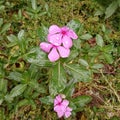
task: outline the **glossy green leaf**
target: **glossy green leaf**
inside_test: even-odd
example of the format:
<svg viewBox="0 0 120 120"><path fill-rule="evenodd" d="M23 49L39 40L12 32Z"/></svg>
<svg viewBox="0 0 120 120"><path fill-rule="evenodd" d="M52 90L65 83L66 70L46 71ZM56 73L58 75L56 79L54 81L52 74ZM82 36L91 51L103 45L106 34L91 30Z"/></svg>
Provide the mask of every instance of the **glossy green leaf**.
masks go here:
<svg viewBox="0 0 120 120"><path fill-rule="evenodd" d="M97 46L98 44L101 48L102 47L104 46L104 42L102 36L98 34L96 36L96 40Z"/></svg>
<svg viewBox="0 0 120 120"><path fill-rule="evenodd" d="M3 97L2 99L0 95L0 104L1 106L4 100Z"/></svg>
<svg viewBox="0 0 120 120"><path fill-rule="evenodd" d="M106 61L110 64L112 64L114 60L113 59L112 55L108 53L103 53L103 55Z"/></svg>
<svg viewBox="0 0 120 120"><path fill-rule="evenodd" d="M42 25L37 31L39 37L41 42L43 41L47 41L48 29L46 26Z"/></svg>
<svg viewBox="0 0 120 120"><path fill-rule="evenodd" d="M65 71L61 63L60 62L59 60L58 62L51 70L51 78L49 84L49 91L51 95L55 95L61 92L63 91L61 90L64 90L66 85L67 79L66 81Z"/></svg>
<svg viewBox="0 0 120 120"><path fill-rule="evenodd" d="M7 82L8 84L7 80L3 79L0 79L0 92L5 93L7 92Z"/></svg>
<svg viewBox="0 0 120 120"><path fill-rule="evenodd" d="M31 64L29 68L28 73L29 74L31 79L34 81L38 80L41 75L40 72L40 67L33 64Z"/></svg>
<svg viewBox="0 0 120 120"><path fill-rule="evenodd" d="M14 35L12 34L8 36L7 35L7 39L11 42L15 42L19 39Z"/></svg>
<svg viewBox="0 0 120 120"><path fill-rule="evenodd" d="M10 28L11 24L12 23L7 23L5 24L4 24L0 32L0 33L4 33L5 32Z"/></svg>
<svg viewBox="0 0 120 120"><path fill-rule="evenodd" d="M40 100L41 102L48 105L52 105L54 100L53 99L51 96L44 96L46 97L41 97Z"/></svg>
<svg viewBox="0 0 120 120"><path fill-rule="evenodd" d="M29 100L28 99L24 99L20 101L19 101L16 106L16 110L17 109L20 107L24 106L29 105Z"/></svg>
<svg viewBox="0 0 120 120"><path fill-rule="evenodd" d="M32 7L35 11L37 9L37 5L36 0L31 0L32 6Z"/></svg>
<svg viewBox="0 0 120 120"><path fill-rule="evenodd" d="M6 8L5 7L4 5L0 5L0 12L4 12L2 11Z"/></svg>
<svg viewBox="0 0 120 120"><path fill-rule="evenodd" d="M47 53L43 52L39 47L35 47L31 49L30 50L24 57L24 60L25 58L28 62L38 66L51 66L53 63L50 62L47 57Z"/></svg>
<svg viewBox="0 0 120 120"><path fill-rule="evenodd" d="M102 25L102 30L105 34L106 31L106 29L105 25Z"/></svg>
<svg viewBox="0 0 120 120"><path fill-rule="evenodd" d="M14 100L14 96L13 98L10 94L7 94L7 96L6 94L4 98L5 100L6 101L9 103L10 103Z"/></svg>
<svg viewBox="0 0 120 120"><path fill-rule="evenodd" d="M20 82L22 79L22 74L20 72L14 71L16 72L10 72L9 76L7 77L11 80Z"/></svg>
<svg viewBox="0 0 120 120"><path fill-rule="evenodd" d="M67 25L67 26L76 32L82 31L80 30L84 27L83 26L80 22L79 20L71 20Z"/></svg>
<svg viewBox="0 0 120 120"><path fill-rule="evenodd" d="M91 66L91 68L96 69L98 69L103 68L103 64L95 64Z"/></svg>
<svg viewBox="0 0 120 120"><path fill-rule="evenodd" d="M25 34L24 30L20 30L22 31L19 31L18 36L19 41L20 40L24 37L24 32Z"/></svg>
<svg viewBox="0 0 120 120"><path fill-rule="evenodd" d="M75 40L74 39L74 44L75 48L79 50L81 49L81 40L79 39ZM76 51L78 50L74 50Z"/></svg>
<svg viewBox="0 0 120 120"><path fill-rule="evenodd" d="M63 94L67 97L71 97L73 95L75 88L75 86L74 86L76 82L73 78L72 80L69 81L69 83L67 83L65 88L63 92Z"/></svg>
<svg viewBox="0 0 120 120"><path fill-rule="evenodd" d="M87 82L91 81L91 76L92 78L91 73L91 72L92 71L81 68L78 64L69 64L71 65L67 64L65 64L63 65L67 68L65 69L68 69L73 77L73 79L77 80L78 82L82 81L83 82Z"/></svg>
<svg viewBox="0 0 120 120"><path fill-rule="evenodd" d="M2 108L0 110L0 120L5 120L6 119L5 110L6 109Z"/></svg>
<svg viewBox="0 0 120 120"><path fill-rule="evenodd" d="M90 66L89 65L87 61L83 59L79 59L79 63L84 66L86 67Z"/></svg>
<svg viewBox="0 0 120 120"><path fill-rule="evenodd" d="M20 95L24 92L27 86L26 84L20 84L16 86L10 91L10 97L12 97L12 98Z"/></svg>
<svg viewBox="0 0 120 120"><path fill-rule="evenodd" d="M44 85L40 84L36 81L30 81L28 85L31 87L33 88L31 89L33 89L40 93L46 93L46 89Z"/></svg>
<svg viewBox="0 0 120 120"><path fill-rule="evenodd" d="M84 40L88 40L94 37L90 34L88 33L85 34L80 36L80 38Z"/></svg>
<svg viewBox="0 0 120 120"><path fill-rule="evenodd" d="M69 62L75 59L79 54L79 51L75 50L71 50L70 56L65 60Z"/></svg>
<svg viewBox="0 0 120 120"><path fill-rule="evenodd" d="M105 14L104 13L104 9L98 9L95 13L94 15L97 16Z"/></svg>
<svg viewBox="0 0 120 120"><path fill-rule="evenodd" d="M3 22L3 18L0 18L0 28L2 26Z"/></svg>
<svg viewBox="0 0 120 120"><path fill-rule="evenodd" d="M105 12L105 19L109 18L116 10L118 6L118 2L115 0L107 7L107 8Z"/></svg>
<svg viewBox="0 0 120 120"><path fill-rule="evenodd" d="M114 51L114 46L112 45L106 45L102 48L103 52L107 53L110 53Z"/></svg>
<svg viewBox="0 0 120 120"><path fill-rule="evenodd" d="M83 95L81 96L77 96L79 97L74 98L71 100L76 107L76 111L79 111L80 110L87 104L92 100L91 96Z"/></svg>
<svg viewBox="0 0 120 120"><path fill-rule="evenodd" d="M36 106L33 100L28 99L24 99L20 101L19 101L16 106L16 110L17 112L18 108L21 108L19 107L30 105L34 108L36 108Z"/></svg>
<svg viewBox="0 0 120 120"><path fill-rule="evenodd" d="M120 8L120 0L117 0L119 6Z"/></svg>

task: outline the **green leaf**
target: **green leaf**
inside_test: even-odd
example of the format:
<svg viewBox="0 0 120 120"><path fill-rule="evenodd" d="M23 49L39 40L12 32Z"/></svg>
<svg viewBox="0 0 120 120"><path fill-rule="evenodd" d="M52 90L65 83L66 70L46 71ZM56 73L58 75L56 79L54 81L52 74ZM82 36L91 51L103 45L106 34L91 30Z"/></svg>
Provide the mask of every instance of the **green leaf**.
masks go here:
<svg viewBox="0 0 120 120"><path fill-rule="evenodd" d="M29 99L24 99L20 101L19 101L15 107L17 108L15 108L17 112L19 108L23 106L31 105L33 108L33 109L37 107L36 106L33 100Z"/></svg>
<svg viewBox="0 0 120 120"><path fill-rule="evenodd" d="M88 33L86 34L85 34L79 37L84 40L88 40L94 37Z"/></svg>
<svg viewBox="0 0 120 120"><path fill-rule="evenodd" d="M12 34L8 36L7 35L7 39L11 42L16 42L18 40L16 36Z"/></svg>
<svg viewBox="0 0 120 120"><path fill-rule="evenodd" d="M84 66L86 67L90 66L89 65L87 61L83 59L79 59L79 63Z"/></svg>
<svg viewBox="0 0 120 120"><path fill-rule="evenodd" d="M102 30L105 34L106 31L106 29L105 25L102 25Z"/></svg>
<svg viewBox="0 0 120 120"><path fill-rule="evenodd" d="M7 102L11 103L12 102L14 98L9 94L6 94L8 95L4 95L6 96L4 97Z"/></svg>
<svg viewBox="0 0 120 120"><path fill-rule="evenodd" d="M0 92L5 93L7 92L7 80L3 79L0 79Z"/></svg>
<svg viewBox="0 0 120 120"><path fill-rule="evenodd" d="M67 25L68 27L76 32L81 31L83 27L83 26L80 22L79 20L71 20Z"/></svg>
<svg viewBox="0 0 120 120"><path fill-rule="evenodd" d="M75 48L79 50L81 49L81 41L82 40L78 39L74 41L74 44ZM74 51L78 52L76 50Z"/></svg>
<svg viewBox="0 0 120 120"><path fill-rule="evenodd" d="M22 17L22 10L20 8L18 11L18 15L19 19L22 19L23 15Z"/></svg>
<svg viewBox="0 0 120 120"><path fill-rule="evenodd" d="M97 69L103 68L103 64L95 64L91 66L91 68L95 69L99 70Z"/></svg>
<svg viewBox="0 0 120 120"><path fill-rule="evenodd" d="M0 98L0 104L1 106L4 100L2 99L4 98Z"/></svg>
<svg viewBox="0 0 120 120"><path fill-rule="evenodd" d="M109 18L116 10L118 7L118 2L115 0L107 7L107 8L105 12L105 19Z"/></svg>
<svg viewBox="0 0 120 120"><path fill-rule="evenodd" d="M114 60L113 59L112 55L107 53L103 53L103 55L106 61L110 64L112 64Z"/></svg>
<svg viewBox="0 0 120 120"><path fill-rule="evenodd" d="M10 98L11 96L12 98L20 95L24 92L27 86L26 84L20 84L16 86L11 90L10 94Z"/></svg>
<svg viewBox="0 0 120 120"><path fill-rule="evenodd" d="M6 120L5 109L6 108L2 107L0 109L0 120Z"/></svg>
<svg viewBox="0 0 120 120"><path fill-rule="evenodd" d="M31 0L32 6L32 7L35 11L37 9L37 5L36 0Z"/></svg>
<svg viewBox="0 0 120 120"><path fill-rule="evenodd" d="M103 15L105 11L104 9L98 9L94 15L97 16Z"/></svg>
<svg viewBox="0 0 120 120"><path fill-rule="evenodd" d="M38 80L41 75L40 72L40 67L33 64L31 64L29 68L28 72L30 76L30 77L33 81Z"/></svg>
<svg viewBox="0 0 120 120"><path fill-rule="evenodd" d="M103 52L108 53L110 53L114 51L114 45L108 44L110 45L106 45L102 48Z"/></svg>
<svg viewBox="0 0 120 120"><path fill-rule="evenodd" d="M9 79L20 82L22 79L22 74L18 72L14 71L16 72L10 72L9 76L8 77Z"/></svg>
<svg viewBox="0 0 120 120"><path fill-rule="evenodd" d="M73 103L76 107L76 111L78 111L82 109L85 105L89 103L92 99L90 96L84 95L82 96L80 96L72 99L71 102L73 102Z"/></svg>
<svg viewBox="0 0 120 120"><path fill-rule="evenodd" d="M20 101L19 101L16 106L16 110L17 109L20 107L25 106L29 104L29 100L25 99L24 99Z"/></svg>
<svg viewBox="0 0 120 120"><path fill-rule="evenodd" d="M5 32L10 28L11 24L12 23L7 23L5 24L4 24L0 32L0 33L4 33Z"/></svg>
<svg viewBox="0 0 120 120"><path fill-rule="evenodd" d="M51 77L49 85L49 91L51 95L55 95L61 92L62 92L63 89L64 91L66 84L67 81L66 80L65 71L62 65L61 63L60 65L60 61L57 62L59 63L55 65L51 70Z"/></svg>
<svg viewBox="0 0 120 120"><path fill-rule="evenodd" d="M47 41L48 28L43 25L37 30L37 32L41 42L43 41Z"/></svg>
<svg viewBox="0 0 120 120"><path fill-rule="evenodd" d="M28 85L38 92L41 93L46 93L46 89L44 85L42 84L40 84L36 81L30 81Z"/></svg>
<svg viewBox="0 0 120 120"><path fill-rule="evenodd" d="M104 46L104 42L102 36L98 34L96 36L96 40L97 46L98 44L101 48L102 47Z"/></svg>
<svg viewBox="0 0 120 120"><path fill-rule="evenodd" d="M4 5L0 5L0 12L4 12L2 11L6 8L5 7Z"/></svg>
<svg viewBox="0 0 120 120"><path fill-rule="evenodd" d="M120 8L120 0L117 0L119 6Z"/></svg>
<svg viewBox="0 0 120 120"><path fill-rule="evenodd" d="M79 54L80 53L76 50L71 50L70 56L65 60L69 62L74 60Z"/></svg>
<svg viewBox="0 0 120 120"><path fill-rule="evenodd" d="M91 71L86 69L81 68L78 64L73 64L67 65L69 64L64 64L64 65L70 72L73 77L73 79L77 80L77 82L83 81L81 82L87 82L91 81Z"/></svg>
<svg viewBox="0 0 120 120"><path fill-rule="evenodd" d="M2 26L3 22L3 18L0 18L0 28Z"/></svg>
<svg viewBox="0 0 120 120"><path fill-rule="evenodd" d="M40 101L45 104L50 105L52 105L54 100L53 99L51 96L46 96L41 98L40 97Z"/></svg>
<svg viewBox="0 0 120 120"><path fill-rule="evenodd" d="M30 50L24 57L24 60L25 58L28 62L38 66L51 66L53 63L50 62L47 57L47 54L41 50L40 49L39 47L35 47L31 49Z"/></svg>
<svg viewBox="0 0 120 120"><path fill-rule="evenodd" d="M18 39L21 40L24 36L24 30L20 30L22 31L19 31L18 35Z"/></svg>
<svg viewBox="0 0 120 120"><path fill-rule="evenodd" d="M68 82L70 83L67 83L65 88L63 92L63 94L67 97L71 97L72 96L75 89L74 84L77 82L73 79Z"/></svg>

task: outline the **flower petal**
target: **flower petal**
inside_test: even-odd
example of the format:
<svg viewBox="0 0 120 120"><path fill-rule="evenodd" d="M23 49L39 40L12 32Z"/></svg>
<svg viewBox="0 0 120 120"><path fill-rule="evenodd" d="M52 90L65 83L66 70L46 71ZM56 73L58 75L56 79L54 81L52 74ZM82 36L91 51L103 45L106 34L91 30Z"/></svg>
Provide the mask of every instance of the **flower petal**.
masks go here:
<svg viewBox="0 0 120 120"><path fill-rule="evenodd" d="M61 111L60 106L61 105L56 105L55 107L54 105L54 110L55 112L59 112L60 109Z"/></svg>
<svg viewBox="0 0 120 120"><path fill-rule="evenodd" d="M65 48L61 46L59 46L58 49L59 52L61 57L64 58L68 57L70 53L70 49Z"/></svg>
<svg viewBox="0 0 120 120"><path fill-rule="evenodd" d="M66 111L72 111L72 108L68 107L67 106Z"/></svg>
<svg viewBox="0 0 120 120"><path fill-rule="evenodd" d="M51 62L53 62L57 61L60 57L56 49L57 48L53 48L49 54L48 57Z"/></svg>
<svg viewBox="0 0 120 120"><path fill-rule="evenodd" d="M40 42L40 47L44 52L49 53L49 52L52 47L52 45L48 43L44 42L42 42L41 44Z"/></svg>
<svg viewBox="0 0 120 120"><path fill-rule="evenodd" d="M77 39L78 37L76 33L72 30L68 30L70 31L66 34L73 39Z"/></svg>
<svg viewBox="0 0 120 120"><path fill-rule="evenodd" d="M57 112L58 117L60 118L64 116L64 112L60 110Z"/></svg>
<svg viewBox="0 0 120 120"><path fill-rule="evenodd" d="M63 116L66 110L66 107L64 105L60 104L58 105L57 105L54 107L54 111L58 113L57 114L59 118Z"/></svg>
<svg viewBox="0 0 120 120"><path fill-rule="evenodd" d="M64 114L67 119L71 114L72 113L68 111L67 110Z"/></svg>
<svg viewBox="0 0 120 120"><path fill-rule="evenodd" d="M62 97L60 95L56 96L56 98L54 100L54 106L62 102Z"/></svg>
<svg viewBox="0 0 120 120"><path fill-rule="evenodd" d="M69 102L68 100L63 100L62 104L61 102L62 106L64 106L66 108L68 106Z"/></svg>
<svg viewBox="0 0 120 120"><path fill-rule="evenodd" d="M66 35L64 37L63 35L62 42L64 47L67 48L71 48L72 46L72 42L71 38Z"/></svg>
<svg viewBox="0 0 120 120"><path fill-rule="evenodd" d="M64 114L67 119L71 114L72 109L69 107L67 107L65 113Z"/></svg>
<svg viewBox="0 0 120 120"><path fill-rule="evenodd" d="M69 28L65 26L61 28L61 34L63 31L67 33L69 30Z"/></svg>
<svg viewBox="0 0 120 120"><path fill-rule="evenodd" d="M61 39L62 35L60 34L48 34L48 41L54 45L57 46L61 45Z"/></svg>
<svg viewBox="0 0 120 120"><path fill-rule="evenodd" d="M53 26L50 26L49 30L49 34L53 34L58 33L62 30L56 25L51 25Z"/></svg>

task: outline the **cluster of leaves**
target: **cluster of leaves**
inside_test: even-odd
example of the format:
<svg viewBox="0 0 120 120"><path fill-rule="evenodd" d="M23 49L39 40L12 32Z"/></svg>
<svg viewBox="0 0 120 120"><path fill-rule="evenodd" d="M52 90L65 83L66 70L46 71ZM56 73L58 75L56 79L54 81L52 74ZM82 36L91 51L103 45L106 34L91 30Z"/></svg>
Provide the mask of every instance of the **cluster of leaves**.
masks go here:
<svg viewBox="0 0 120 120"><path fill-rule="evenodd" d="M97 12L96 14L100 15L105 13L105 19L106 19L113 15L117 9L118 8L120 7L120 1L118 0L110 1L112 0L107 1L109 0L102 1L98 0L95 0L103 6L103 9L102 10ZM106 6L107 4L107 8Z"/></svg>
<svg viewBox="0 0 120 120"><path fill-rule="evenodd" d="M76 113L83 110L87 103L89 103L92 99L91 94L87 93L76 97L74 95L77 90L76 86L80 83L91 83L93 79L94 74L99 74L99 70L103 68L105 63L109 65L113 64L116 58L116 69L118 69L117 63L119 63L118 56L119 58L120 49L113 44L107 44L103 41L108 41L109 37L105 26L101 27L102 34L93 33L94 35L90 33L85 32L84 25L78 20L72 20L67 23L67 26L75 31L79 37L78 40L73 40L74 44L71 50L70 58L60 60L55 63L51 63L48 59L46 53L42 52L39 47L40 41L45 41L48 32L48 28L43 24L51 25L45 22L41 23L44 16L49 16L46 19L50 18L51 14L48 5L48 0L45 5L41 5L39 1L33 0L9 2L2 0L4 1L0 1L0 50L0 119L6 120L13 119L27 119L33 115L25 117L25 110L28 109L32 111L37 111L38 115L34 113L35 119L57 119L55 114L51 112L53 109L53 100L55 96L59 93L65 94L70 101L70 105L73 109L73 116L69 119L75 119ZM58 24L66 24L67 21L65 16L65 23L58 22ZM75 0L75 6L77 3ZM48 118L44 117L48 115ZM69 4L73 2L70 1Z"/></svg>

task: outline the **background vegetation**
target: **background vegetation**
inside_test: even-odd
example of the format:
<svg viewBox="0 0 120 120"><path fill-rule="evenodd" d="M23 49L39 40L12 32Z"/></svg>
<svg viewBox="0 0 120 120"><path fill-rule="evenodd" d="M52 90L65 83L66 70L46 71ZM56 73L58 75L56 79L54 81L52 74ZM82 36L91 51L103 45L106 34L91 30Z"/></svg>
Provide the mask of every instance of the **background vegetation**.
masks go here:
<svg viewBox="0 0 120 120"><path fill-rule="evenodd" d="M2 0L0 3L0 120L55 120L58 118L49 104L50 100L43 98L49 95L48 82L50 78L50 72L49 67L51 64L47 59L45 60L46 54L40 52L39 46L40 42L44 41L47 34L47 29L50 25L55 24L62 26L66 25L71 26L77 25L76 30L79 37L79 41L74 43L74 47L72 50L71 57L67 61L71 64L78 64L83 69L90 72L92 75L89 81L87 77L83 77L87 82L80 81L75 84L75 88L74 92L72 96L74 98L78 96L84 95L88 95L92 97L91 103L85 105L83 109L68 120L120 120L120 13L120 0L103 0L105 1L99 0L14 0ZM67 79L71 79L71 75L67 74ZM48 105L44 104L47 103Z"/></svg>

